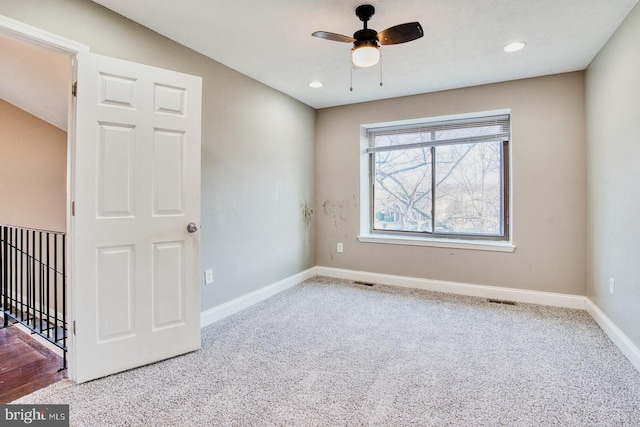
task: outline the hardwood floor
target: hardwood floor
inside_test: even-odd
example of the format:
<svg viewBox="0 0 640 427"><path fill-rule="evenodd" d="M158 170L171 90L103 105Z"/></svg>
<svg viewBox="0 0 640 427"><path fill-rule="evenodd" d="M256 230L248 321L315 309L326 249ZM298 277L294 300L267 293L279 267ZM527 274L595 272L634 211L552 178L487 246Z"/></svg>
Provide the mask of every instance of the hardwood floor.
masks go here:
<svg viewBox="0 0 640 427"><path fill-rule="evenodd" d="M59 371L62 365L62 358L15 325L5 328L0 328L0 403L7 403L66 378L66 370Z"/></svg>

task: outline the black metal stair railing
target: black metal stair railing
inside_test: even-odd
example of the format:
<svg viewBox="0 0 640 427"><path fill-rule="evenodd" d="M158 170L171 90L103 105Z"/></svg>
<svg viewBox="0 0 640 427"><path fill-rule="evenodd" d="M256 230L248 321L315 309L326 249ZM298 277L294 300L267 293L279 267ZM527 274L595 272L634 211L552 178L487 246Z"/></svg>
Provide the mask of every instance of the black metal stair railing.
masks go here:
<svg viewBox="0 0 640 427"><path fill-rule="evenodd" d="M66 285L66 237L65 233L4 225L0 225L0 271L1 293L0 297L1 310L4 315L4 328L13 323L19 323L62 350L63 356L63 369L67 368L67 356Z"/></svg>

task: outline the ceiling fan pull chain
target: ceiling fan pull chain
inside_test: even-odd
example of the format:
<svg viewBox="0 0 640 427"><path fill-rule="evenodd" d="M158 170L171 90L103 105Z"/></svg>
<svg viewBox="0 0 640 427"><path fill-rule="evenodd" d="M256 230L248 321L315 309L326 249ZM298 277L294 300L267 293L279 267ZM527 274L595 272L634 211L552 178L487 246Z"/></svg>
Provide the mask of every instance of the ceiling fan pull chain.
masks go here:
<svg viewBox="0 0 640 427"><path fill-rule="evenodd" d="M349 61L350 79L350 90L352 93L353 89L353 68L351 56L351 52L349 52Z"/></svg>
<svg viewBox="0 0 640 427"><path fill-rule="evenodd" d="M379 61L380 77L380 85L382 88L383 84L382 69L382 60L383 58L382 53L382 49L383 48L379 47L380 57Z"/></svg>

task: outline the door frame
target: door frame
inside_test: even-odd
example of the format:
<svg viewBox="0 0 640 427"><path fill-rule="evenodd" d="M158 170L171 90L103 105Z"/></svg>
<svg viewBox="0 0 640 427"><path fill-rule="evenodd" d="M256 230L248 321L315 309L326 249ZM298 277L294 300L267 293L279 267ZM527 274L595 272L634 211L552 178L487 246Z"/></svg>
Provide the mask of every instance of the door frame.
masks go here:
<svg viewBox="0 0 640 427"><path fill-rule="evenodd" d="M75 239L74 221L72 219L72 204L75 197L74 179L76 167L75 163L76 105L76 99L72 94L71 86L68 92L67 152L67 170L66 231L68 244L66 248L66 269L68 273L67 284L67 333L68 377L75 381L76 377L75 370L75 334L73 333L75 325L75 303L81 303L75 300L74 285L75 251L73 243ZM78 63L84 54L90 53L89 47L10 18L0 15L0 36L41 47L70 58L72 71L71 82L76 82Z"/></svg>

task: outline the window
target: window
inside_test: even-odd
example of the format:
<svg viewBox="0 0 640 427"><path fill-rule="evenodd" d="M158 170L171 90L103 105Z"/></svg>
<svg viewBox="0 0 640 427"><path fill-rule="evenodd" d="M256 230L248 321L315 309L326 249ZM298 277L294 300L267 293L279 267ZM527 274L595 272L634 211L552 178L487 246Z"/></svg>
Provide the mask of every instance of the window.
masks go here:
<svg viewBox="0 0 640 427"><path fill-rule="evenodd" d="M369 197L369 233L373 235L405 236L468 240L509 240L509 182L508 171L510 124L509 115L450 120L426 121L415 124L366 127Z"/></svg>

